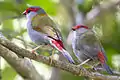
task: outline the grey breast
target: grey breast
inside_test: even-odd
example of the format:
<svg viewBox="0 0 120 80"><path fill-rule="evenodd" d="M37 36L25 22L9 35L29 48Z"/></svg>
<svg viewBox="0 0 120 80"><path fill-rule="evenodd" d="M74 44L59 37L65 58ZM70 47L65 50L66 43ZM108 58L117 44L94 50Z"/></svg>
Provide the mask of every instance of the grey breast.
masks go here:
<svg viewBox="0 0 120 80"><path fill-rule="evenodd" d="M33 29L29 21L27 25L27 30L30 37L33 42L39 45L42 44L44 44L48 42L46 38L46 35L34 30Z"/></svg>

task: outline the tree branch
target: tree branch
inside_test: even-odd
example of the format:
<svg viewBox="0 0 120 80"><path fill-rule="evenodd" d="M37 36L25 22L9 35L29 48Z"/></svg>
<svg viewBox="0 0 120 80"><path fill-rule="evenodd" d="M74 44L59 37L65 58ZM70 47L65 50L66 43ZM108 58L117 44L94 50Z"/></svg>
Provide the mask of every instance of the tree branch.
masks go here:
<svg viewBox="0 0 120 80"><path fill-rule="evenodd" d="M95 72L92 72L87 70L81 66L79 66L68 63L60 61L53 60L52 64L50 65L50 58L45 56L32 54L32 53L27 50L23 49L24 48L19 47L13 43L8 40L0 39L0 45L1 43L0 48L0 52L1 50L0 54L1 54L9 53L10 54L14 52L17 54L22 56L27 57L31 59L35 60L39 62L42 62L48 65L58 68L66 71L71 73L75 75L82 76L86 76L91 78L96 79L96 78L102 80L120 80L120 76L105 75ZM8 55L3 55L6 56ZM11 52L12 50L13 52Z"/></svg>
<svg viewBox="0 0 120 80"><path fill-rule="evenodd" d="M40 76L38 72L36 70L32 64L32 62L26 58L23 59L18 57L15 53L4 47L5 46L0 45L0 56L2 56L15 70L26 80L43 80L42 76Z"/></svg>

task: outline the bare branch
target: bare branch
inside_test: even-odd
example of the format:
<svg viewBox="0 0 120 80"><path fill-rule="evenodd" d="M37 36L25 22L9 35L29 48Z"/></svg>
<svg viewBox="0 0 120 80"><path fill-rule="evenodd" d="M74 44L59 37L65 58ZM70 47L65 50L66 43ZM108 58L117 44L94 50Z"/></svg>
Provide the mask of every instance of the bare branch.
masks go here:
<svg viewBox="0 0 120 80"><path fill-rule="evenodd" d="M9 54L10 50L16 53L17 54L18 54L22 56L27 57L31 59L35 60L39 62L42 62L49 65L55 67L66 71L71 73L75 75L82 76L86 76L91 78L96 79L96 78L102 80L120 80L120 76L106 75L101 74L96 72L92 72L87 70L81 66L78 66L65 62L53 60L52 64L50 65L50 58L45 56L32 54L32 53L24 49L19 47L13 43L12 43L8 40L0 39L0 45L1 43L0 47L0 51L4 53L5 55L6 51L5 53L6 50Z"/></svg>

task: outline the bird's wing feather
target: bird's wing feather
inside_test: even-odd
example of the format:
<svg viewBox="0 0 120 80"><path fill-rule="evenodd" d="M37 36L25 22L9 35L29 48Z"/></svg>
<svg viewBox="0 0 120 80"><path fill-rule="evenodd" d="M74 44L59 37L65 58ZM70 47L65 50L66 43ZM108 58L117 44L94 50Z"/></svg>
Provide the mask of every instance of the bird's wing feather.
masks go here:
<svg viewBox="0 0 120 80"><path fill-rule="evenodd" d="M46 34L49 36L53 37L53 38L61 40L62 38L60 32L57 27L55 23L46 15L42 16L41 15L37 15L32 19L31 24L34 30L35 30L41 33Z"/></svg>
<svg viewBox="0 0 120 80"><path fill-rule="evenodd" d="M105 59L107 61L109 59L107 59L105 51L101 43L101 42L97 36L96 34L95 36L97 40L97 41L100 45L101 52L102 52ZM92 30L93 34L95 34L94 31L93 32Z"/></svg>
<svg viewBox="0 0 120 80"><path fill-rule="evenodd" d="M79 36L78 34L79 37L77 41L76 39L78 46L76 46L78 50L82 50L83 53L88 57L92 59L95 59L92 57L97 57L100 62L102 65L106 70L109 74L113 74L113 73L109 66L106 64L107 58L105 54L105 52L100 42L95 35L95 34L92 30L88 30L88 31L81 35Z"/></svg>
<svg viewBox="0 0 120 80"><path fill-rule="evenodd" d="M66 57L69 61L70 63L74 63L74 61L70 55L65 49L63 44L62 39L60 32L57 28L57 26L47 15L41 16L42 15L37 15L33 18L32 23L33 24L31 24L34 30L35 30L41 33L46 34L50 37L48 38L51 38L49 41L52 46L54 47L64 55L64 57Z"/></svg>
<svg viewBox="0 0 120 80"><path fill-rule="evenodd" d="M92 57L97 56L99 51L102 51L101 48L102 50L102 47L100 43L97 39L97 38L91 30L88 30L88 31L82 34L83 35L78 35L79 37L77 41L76 39L76 43L79 45L75 47L79 50L81 50L85 53L84 54L91 58L94 58ZM103 52L103 53L104 53L105 52ZM91 56L91 54L92 54L92 55Z"/></svg>

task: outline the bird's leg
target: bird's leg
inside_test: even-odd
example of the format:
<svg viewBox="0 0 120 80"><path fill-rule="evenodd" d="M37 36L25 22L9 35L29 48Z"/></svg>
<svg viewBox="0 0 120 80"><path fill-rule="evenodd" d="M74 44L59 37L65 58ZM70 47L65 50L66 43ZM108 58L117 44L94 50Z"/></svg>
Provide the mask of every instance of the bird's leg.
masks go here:
<svg viewBox="0 0 120 80"><path fill-rule="evenodd" d="M40 45L36 47L37 48L32 49L32 53L35 53L36 50L42 46Z"/></svg>
<svg viewBox="0 0 120 80"><path fill-rule="evenodd" d="M80 64L77 66L80 66L88 62L90 59L88 59L84 61Z"/></svg>
<svg viewBox="0 0 120 80"><path fill-rule="evenodd" d="M53 47L52 54L50 57L50 66L52 63L53 58L55 50L55 49Z"/></svg>

